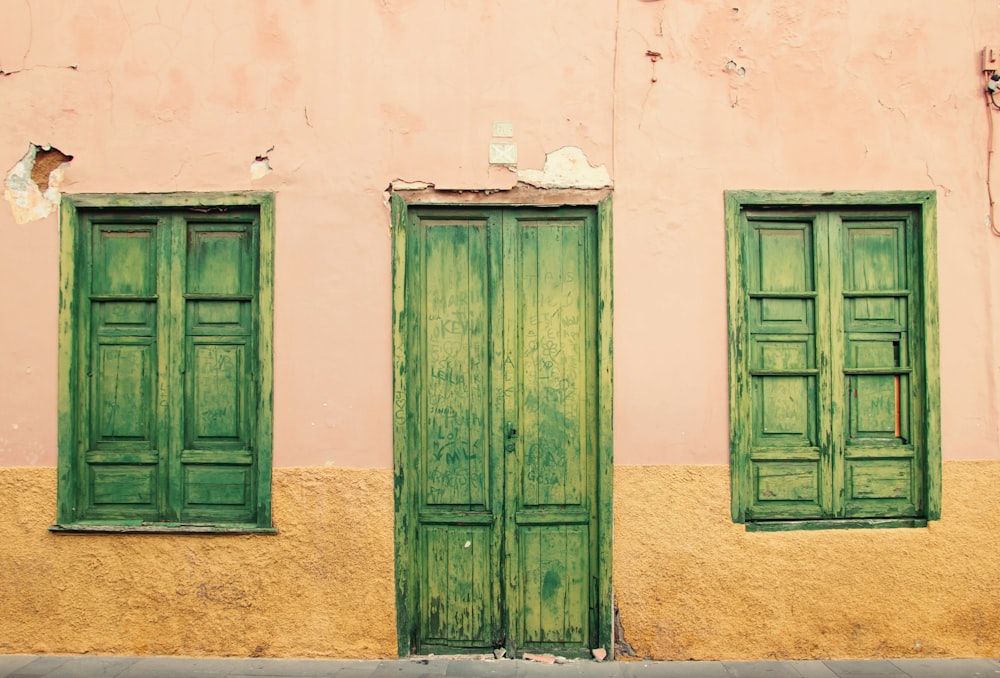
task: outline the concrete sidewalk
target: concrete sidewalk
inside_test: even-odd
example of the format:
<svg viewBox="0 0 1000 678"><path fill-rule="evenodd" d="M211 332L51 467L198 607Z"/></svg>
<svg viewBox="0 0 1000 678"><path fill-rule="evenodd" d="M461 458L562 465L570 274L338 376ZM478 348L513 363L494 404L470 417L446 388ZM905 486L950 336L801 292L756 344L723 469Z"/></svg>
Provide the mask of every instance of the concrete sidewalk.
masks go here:
<svg viewBox="0 0 1000 678"><path fill-rule="evenodd" d="M986 677L1000 678L1000 661L992 659L928 659L734 662L727 661L685 662L624 661L612 662L575 661L551 665L522 660L446 659L441 658L361 661L304 659L282 659L65 656L0 655L0 678L85 678L108 677L133 678L285 678L335 676L339 678L368 678L390 676L402 678L437 677L475 678L480 676L496 678L536 677L540 678L582 676L622 678L649 678L661 676L683 678L956 678Z"/></svg>

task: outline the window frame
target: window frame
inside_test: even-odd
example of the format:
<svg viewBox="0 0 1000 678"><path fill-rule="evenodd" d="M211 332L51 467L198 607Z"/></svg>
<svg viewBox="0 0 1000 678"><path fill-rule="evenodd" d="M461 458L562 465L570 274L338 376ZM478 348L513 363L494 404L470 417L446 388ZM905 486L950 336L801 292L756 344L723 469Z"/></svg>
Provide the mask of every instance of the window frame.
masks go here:
<svg viewBox="0 0 1000 678"><path fill-rule="evenodd" d="M212 192L63 194L60 208L60 304L58 318L58 441L56 522L49 528L51 532L226 533L277 533L272 524L271 500L273 425L273 341L275 200L272 192ZM257 394L254 443L257 461L255 521L251 523L202 523L146 522L127 520L80 520L76 518L74 504L79 492L80 475L76 470L76 444L78 433L76 392L78 387L81 343L86 340L76 328L83 295L76 270L80 264L81 210L144 210L154 213L186 208L255 208L259 214L256 318L255 385Z"/></svg>
<svg viewBox="0 0 1000 678"><path fill-rule="evenodd" d="M941 510L941 449L939 339L936 216L936 191L837 191L825 192L733 190L724 192L727 284L731 502L733 522L745 524L748 531L780 531L784 530L877 527L904 527L925 526L928 520L939 520ZM746 304L746 253L743 246L743 214L748 209L798 210L803 209L835 211L845 209L909 209L920 216L919 236L914 244L919 250L919 278L911 287L919 292L923 352L912 359L919 364L924 380L922 396L924 404L919 434L923 439L923 516L916 518L866 518L782 519L755 521L746 517L749 499L744 470L747 458L749 421L744 421L751 388L748 365L748 318Z"/></svg>

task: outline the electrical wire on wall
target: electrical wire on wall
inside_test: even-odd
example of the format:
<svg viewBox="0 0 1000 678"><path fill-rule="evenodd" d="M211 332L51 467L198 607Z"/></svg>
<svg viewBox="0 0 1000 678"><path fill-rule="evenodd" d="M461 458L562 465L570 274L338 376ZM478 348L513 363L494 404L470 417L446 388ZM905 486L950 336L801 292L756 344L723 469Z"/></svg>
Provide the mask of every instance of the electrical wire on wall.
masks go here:
<svg viewBox="0 0 1000 678"><path fill-rule="evenodd" d="M986 185L989 203L989 212L988 219L991 232L995 237L1000 237L1000 231L997 227L995 217L995 203L992 191L992 171L994 147L994 111L1000 111L1000 106L996 99L996 94L1000 86L1000 75L995 71L984 71L990 75L984 92L988 122L988 143L987 154Z"/></svg>

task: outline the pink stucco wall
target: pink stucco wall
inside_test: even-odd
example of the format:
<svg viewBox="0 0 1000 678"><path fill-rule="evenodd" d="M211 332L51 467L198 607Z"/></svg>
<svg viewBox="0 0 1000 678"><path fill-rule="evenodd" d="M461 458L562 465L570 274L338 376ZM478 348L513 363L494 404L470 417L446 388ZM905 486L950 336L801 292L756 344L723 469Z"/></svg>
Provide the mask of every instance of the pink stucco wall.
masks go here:
<svg viewBox="0 0 1000 678"><path fill-rule="evenodd" d="M955 0L946 3L854 0L705 3L701 0L562 0L213 2L209 3L0 0L0 169L6 175L33 141L74 155L61 188L68 193L269 189L277 194L275 334L275 465L391 467L390 238L383 191L392 180L428 181L445 188L507 188L515 174L486 162L493 121L513 122L521 168L540 168L548 151L575 145L596 165L606 165L614 182L615 314L615 459L622 464L723 464L728 456L723 190L749 188L819 190L937 189L944 459L999 459L997 375L1000 240L989 234L986 183L987 125L978 55L984 45L1000 43L1000 7L991 0ZM6 204L0 206L0 466L54 466L56 459L58 224L56 215L19 225ZM271 146L272 174L251 181L249 164Z"/></svg>

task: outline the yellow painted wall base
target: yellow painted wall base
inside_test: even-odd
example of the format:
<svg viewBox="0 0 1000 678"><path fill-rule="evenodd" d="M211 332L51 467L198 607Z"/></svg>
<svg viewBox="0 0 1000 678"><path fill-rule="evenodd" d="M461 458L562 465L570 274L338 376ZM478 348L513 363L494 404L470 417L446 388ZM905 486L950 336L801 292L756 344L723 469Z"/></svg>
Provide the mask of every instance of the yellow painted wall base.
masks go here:
<svg viewBox="0 0 1000 678"><path fill-rule="evenodd" d="M1000 462L945 462L943 519L926 528L749 533L729 517L729 474L725 466L620 466L615 469L614 585L625 639L640 657L659 659L714 659L998 656L1000 652L1000 535ZM273 503L278 536L49 534L55 510L55 470L48 468L0 468L0 653L62 653L257 656L392 657L396 654L391 471L332 468L275 469Z"/></svg>
<svg viewBox="0 0 1000 678"><path fill-rule="evenodd" d="M66 653L246 656L392 657L396 655L392 493L392 471L315 468L274 470L273 509L278 535L137 535L51 534L46 530L55 517L56 476L54 468L0 468L0 653Z"/></svg>
<svg viewBox="0 0 1000 678"><path fill-rule="evenodd" d="M614 584L625 639L640 657L669 660L915 657L992 657L1000 654L1000 481L1000 462L944 462L942 519L925 528L804 531L774 533L746 532L742 525L733 524L729 513L729 468L722 466L628 466L615 468Z"/></svg>

